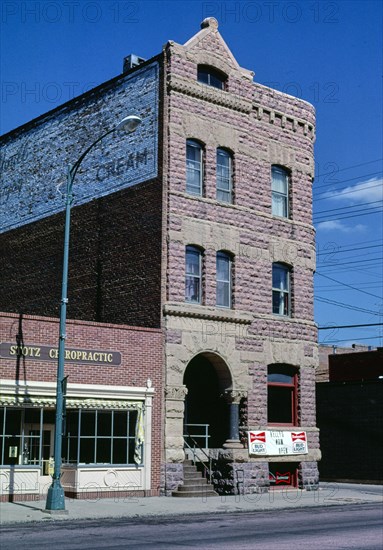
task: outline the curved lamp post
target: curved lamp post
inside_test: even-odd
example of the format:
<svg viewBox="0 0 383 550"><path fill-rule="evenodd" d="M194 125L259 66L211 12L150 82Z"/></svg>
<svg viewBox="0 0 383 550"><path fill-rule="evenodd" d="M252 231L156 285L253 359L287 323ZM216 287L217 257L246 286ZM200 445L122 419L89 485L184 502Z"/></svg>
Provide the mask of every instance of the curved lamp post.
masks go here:
<svg viewBox="0 0 383 550"><path fill-rule="evenodd" d="M60 312L59 345L58 358L56 400L55 434L54 445L54 471L52 477L52 483L48 490L45 511L65 511L65 497L63 488L60 479L61 477L63 421L64 395L64 386L66 382L64 378L64 365L66 330L66 309L68 301L67 293L69 253L70 221L71 206L73 201L72 188L75 177L80 166L86 155L104 138L116 130L123 130L129 133L134 132L141 122L141 118L135 115L130 115L122 119L117 126L103 134L86 149L76 162L68 167L66 194L64 245L63 261L62 290Z"/></svg>

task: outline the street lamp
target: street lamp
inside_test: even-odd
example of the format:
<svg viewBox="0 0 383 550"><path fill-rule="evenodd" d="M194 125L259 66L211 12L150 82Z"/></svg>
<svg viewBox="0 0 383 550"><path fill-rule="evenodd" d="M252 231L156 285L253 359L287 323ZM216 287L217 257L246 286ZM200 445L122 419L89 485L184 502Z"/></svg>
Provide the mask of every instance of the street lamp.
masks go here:
<svg viewBox="0 0 383 550"><path fill-rule="evenodd" d="M70 221L71 206L73 201L72 188L75 177L80 166L83 160L90 150L104 138L116 130L123 130L129 133L134 132L141 122L141 118L135 115L129 115L120 121L117 126L103 134L86 149L76 162L68 167L66 193L65 222L63 263L62 286L60 313L59 341L58 358L56 400L55 434L54 445L54 471L52 477L52 483L48 490L45 510L49 512L54 511L65 511L65 497L63 488L60 481L61 475L61 469L62 457L61 459L62 444L64 396L63 387L65 383L64 374L65 341L66 337L66 310L68 301L67 296L68 271L69 255Z"/></svg>

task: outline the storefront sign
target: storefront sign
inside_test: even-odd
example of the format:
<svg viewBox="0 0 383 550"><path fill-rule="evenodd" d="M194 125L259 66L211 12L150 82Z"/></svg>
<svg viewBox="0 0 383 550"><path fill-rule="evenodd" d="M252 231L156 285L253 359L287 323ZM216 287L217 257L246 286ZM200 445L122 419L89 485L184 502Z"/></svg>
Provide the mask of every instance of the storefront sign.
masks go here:
<svg viewBox="0 0 383 550"><path fill-rule="evenodd" d="M254 455L266 455L275 456L303 454L307 454L308 452L307 439L306 432L296 432L280 430L272 431L267 430L263 431L248 431L249 454Z"/></svg>
<svg viewBox="0 0 383 550"><path fill-rule="evenodd" d="M19 358L26 359L31 359L37 361L48 361L52 362L58 360L58 348L54 347L30 344L26 345L18 345L13 343L3 342L0 345L0 358L15 359ZM121 364L121 352L77 349L65 349L65 362L92 364L101 364L113 366L117 366Z"/></svg>

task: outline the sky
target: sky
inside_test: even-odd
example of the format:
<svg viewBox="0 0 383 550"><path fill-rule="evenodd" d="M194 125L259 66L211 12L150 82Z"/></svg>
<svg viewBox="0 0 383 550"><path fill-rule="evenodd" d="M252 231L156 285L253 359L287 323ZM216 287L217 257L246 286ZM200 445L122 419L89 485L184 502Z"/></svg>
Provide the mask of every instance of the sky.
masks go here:
<svg viewBox="0 0 383 550"><path fill-rule="evenodd" d="M34 1L3 0L1 7L1 72L0 133L6 133L120 73L124 57L132 53L147 59L159 53L168 40L183 44L199 30L201 21L211 15L218 20L220 32L241 66L255 72L255 81L308 101L315 106L317 115L315 154L316 165L314 187L314 222L317 232L317 270L315 276L315 319L319 326L319 341L328 345L347 346L354 344L383 346L382 256L383 248L382 201L383 197L382 90L382 53L383 3L375 0L301 1L278 0L206 2L197 1L92 1L88 0ZM340 328L346 325L376 325Z"/></svg>

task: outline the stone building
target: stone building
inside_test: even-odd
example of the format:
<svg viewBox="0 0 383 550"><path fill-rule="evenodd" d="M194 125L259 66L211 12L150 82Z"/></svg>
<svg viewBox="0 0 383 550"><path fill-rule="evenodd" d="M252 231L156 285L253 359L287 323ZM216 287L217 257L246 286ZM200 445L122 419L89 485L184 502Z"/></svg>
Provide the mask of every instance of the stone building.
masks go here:
<svg viewBox="0 0 383 550"><path fill-rule="evenodd" d="M64 165L76 158L93 138L118 121L128 110L141 116L143 123L135 136L127 139L119 134L105 140L93 158L88 159L78 177L78 193L73 209L68 315L73 319L162 329L164 353L161 369L163 414L161 420L162 454L161 494L170 494L183 482L184 458L196 444L198 456L211 458L212 478L218 493L257 492L282 484L313 488L318 484L319 436L315 418L315 369L318 363L317 332L313 319L313 272L315 268L314 230L312 223L313 144L315 137L315 114L311 104L253 82L253 72L240 67L220 35L215 18L203 20L200 31L183 45L168 41L161 54L132 68L127 61L124 74L2 137L2 162L8 189L6 200L8 226L3 228L3 249L11 261L1 269L6 288L13 288L1 298L0 310L57 317L55 296L59 295L61 251L56 244L62 239L63 217L59 193Z"/></svg>

